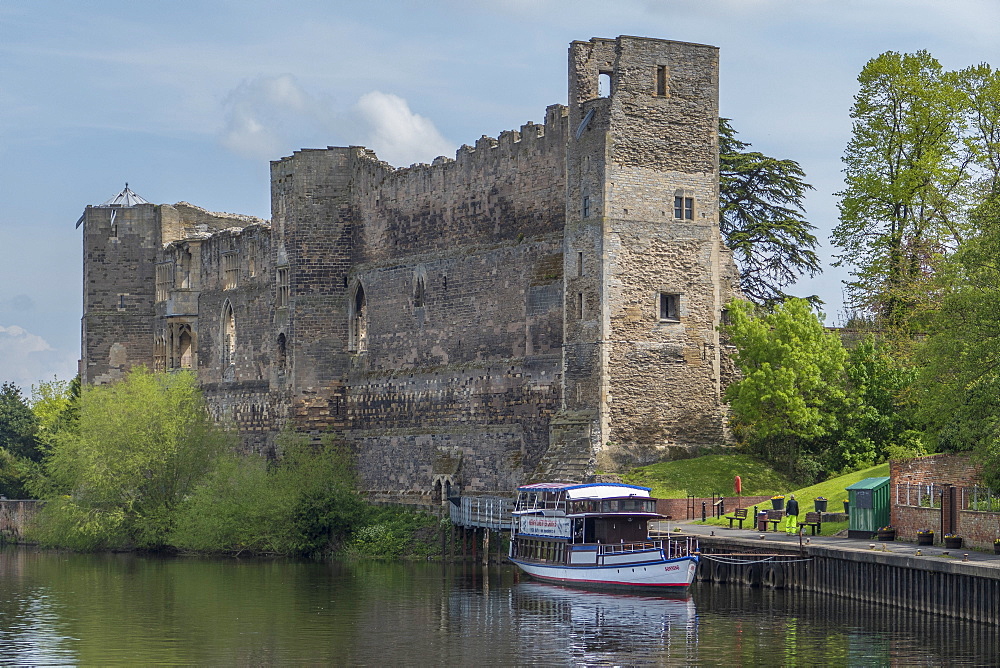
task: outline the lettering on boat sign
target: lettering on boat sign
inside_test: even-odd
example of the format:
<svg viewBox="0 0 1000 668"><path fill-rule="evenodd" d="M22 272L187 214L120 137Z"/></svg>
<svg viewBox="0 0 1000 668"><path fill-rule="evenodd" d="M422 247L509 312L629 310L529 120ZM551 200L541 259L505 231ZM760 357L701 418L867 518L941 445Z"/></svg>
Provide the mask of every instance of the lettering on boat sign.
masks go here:
<svg viewBox="0 0 1000 668"><path fill-rule="evenodd" d="M536 516L522 516L520 519L520 533L540 536L569 538L571 534L571 522L569 518L555 518Z"/></svg>
<svg viewBox="0 0 1000 668"><path fill-rule="evenodd" d="M664 571L675 571L680 570L679 566L675 564L675 565L666 566Z"/></svg>

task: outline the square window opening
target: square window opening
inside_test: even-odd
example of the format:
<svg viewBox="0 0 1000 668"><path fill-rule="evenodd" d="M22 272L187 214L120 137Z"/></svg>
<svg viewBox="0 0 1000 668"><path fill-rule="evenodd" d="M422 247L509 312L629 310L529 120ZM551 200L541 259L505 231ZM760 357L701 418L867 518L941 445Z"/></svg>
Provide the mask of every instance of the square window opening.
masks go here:
<svg viewBox="0 0 1000 668"><path fill-rule="evenodd" d="M659 321L679 321L680 306L680 294L659 293Z"/></svg>

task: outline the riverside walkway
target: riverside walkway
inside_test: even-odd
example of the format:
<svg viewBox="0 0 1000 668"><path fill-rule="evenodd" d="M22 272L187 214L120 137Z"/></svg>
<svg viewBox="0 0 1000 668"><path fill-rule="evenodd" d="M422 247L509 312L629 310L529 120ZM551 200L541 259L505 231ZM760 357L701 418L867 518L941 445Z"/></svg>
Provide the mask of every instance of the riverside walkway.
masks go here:
<svg viewBox="0 0 1000 668"><path fill-rule="evenodd" d="M751 586L767 586L811 590L868 602L890 605L993 624L1000 624L1000 555L965 549L948 549L941 546L918 546L914 543L899 541L887 542L831 536L803 536L780 533L670 522L670 535L698 536L703 557L699 565L698 578L703 581L736 582Z"/></svg>
<svg viewBox="0 0 1000 668"><path fill-rule="evenodd" d="M1000 571L1000 555L964 548L950 549L938 544L930 546L919 546L912 542L898 540L881 542L875 539L864 539L817 535L811 536L807 529L801 537L801 544L804 549L819 547L850 552L890 554L909 557L930 559L937 558L953 563L957 561L976 565ZM682 534L694 535L702 539L738 539L743 546L748 542L756 547L771 545L778 546L782 549L799 549L800 536L771 531L761 532L755 529L731 529L716 525L701 525L688 522L670 522L670 528L680 528ZM660 521L661 529L666 527L666 521ZM963 561L964 555L968 555L968 562ZM920 551L920 558L915 554Z"/></svg>

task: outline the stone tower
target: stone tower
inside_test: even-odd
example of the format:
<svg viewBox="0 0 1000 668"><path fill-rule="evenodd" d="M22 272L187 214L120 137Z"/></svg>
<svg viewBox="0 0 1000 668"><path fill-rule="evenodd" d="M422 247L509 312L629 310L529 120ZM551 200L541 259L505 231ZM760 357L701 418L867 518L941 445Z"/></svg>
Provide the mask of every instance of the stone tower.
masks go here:
<svg viewBox="0 0 1000 668"><path fill-rule="evenodd" d="M711 46L624 36L573 43L569 51L569 137L567 149L567 202L565 232L564 409L552 428L552 442L565 448L564 461L573 460L568 453L588 447L602 469L662 457L664 448L725 442L719 334L717 330L725 303L736 294L738 273L720 237L718 211L718 49Z"/></svg>
<svg viewBox="0 0 1000 668"><path fill-rule="evenodd" d="M118 380L133 366L143 364L149 365L153 357L154 269L160 238L156 207L132 192L127 185L119 194L100 205L87 207L76 226L83 226L84 274L81 375L82 382L96 384Z"/></svg>

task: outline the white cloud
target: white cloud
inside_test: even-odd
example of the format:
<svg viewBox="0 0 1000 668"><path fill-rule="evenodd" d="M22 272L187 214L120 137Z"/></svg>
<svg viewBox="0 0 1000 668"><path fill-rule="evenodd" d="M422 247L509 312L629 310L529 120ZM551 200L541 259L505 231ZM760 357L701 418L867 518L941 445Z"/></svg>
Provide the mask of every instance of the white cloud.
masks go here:
<svg viewBox="0 0 1000 668"><path fill-rule="evenodd" d="M27 392L33 384L56 377L66 379L76 373L76 355L55 349L43 338L26 330L18 325L4 326L0 325L0 381L14 383Z"/></svg>
<svg viewBox="0 0 1000 668"><path fill-rule="evenodd" d="M397 166L404 166L416 162L429 162L439 155L453 155L456 147L444 138L431 120L412 111L407 100L397 95L375 91L364 94L349 110L339 111L333 105L306 91L291 74L263 76L242 83L228 95L225 101L225 124L220 140L226 148L241 156L256 160L274 160L299 148L335 145L363 145L376 151L380 158Z"/></svg>
<svg viewBox="0 0 1000 668"><path fill-rule="evenodd" d="M430 120L411 111L406 100L396 95L373 91L361 96L355 109L368 128L366 145L374 150L380 158L395 165L407 165L417 162L429 162L436 156L453 154L456 148L442 136Z"/></svg>
<svg viewBox="0 0 1000 668"><path fill-rule="evenodd" d="M295 149L311 144L315 145L316 139L328 133L328 127L336 114L319 100L308 94L290 73L274 76L262 76L242 83L228 95L225 101L226 118L221 140L225 147L241 156L253 159L273 160Z"/></svg>

